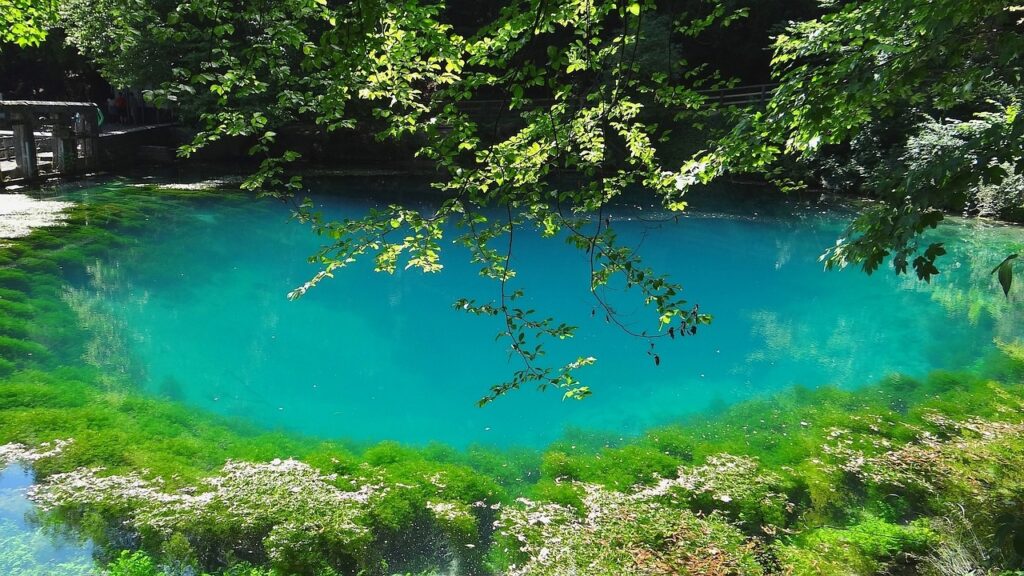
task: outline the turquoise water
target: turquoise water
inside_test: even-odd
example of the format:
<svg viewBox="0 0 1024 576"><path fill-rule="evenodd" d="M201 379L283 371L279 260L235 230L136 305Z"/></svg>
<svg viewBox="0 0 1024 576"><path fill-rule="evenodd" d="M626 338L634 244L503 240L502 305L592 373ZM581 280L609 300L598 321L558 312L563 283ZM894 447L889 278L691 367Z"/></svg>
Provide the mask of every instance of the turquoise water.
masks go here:
<svg viewBox="0 0 1024 576"><path fill-rule="evenodd" d="M25 494L34 481L31 472L23 466L15 464L4 469L0 467L0 574L28 576L84 576L98 574L94 567L91 544L77 540L53 527L43 527L34 522L35 508Z"/></svg>
<svg viewBox="0 0 1024 576"><path fill-rule="evenodd" d="M1010 340L1019 335L1021 307L1005 301L988 272L1011 247L1024 241L1019 228L955 225L938 231L949 247L941 276L930 285L886 272L869 277L855 270L825 273L817 258L842 230L847 213L809 204L754 197L742 190L693 202L704 209L676 219L638 200L610 210L621 241L636 244L649 265L683 283L687 299L715 317L696 337L658 343L659 367L647 353L647 344L606 323L587 291L589 266L584 255L565 245L520 233L513 258L528 305L579 327L577 338L550 348L552 363L592 354L598 363L577 374L595 393L583 402L562 401L559 391L520 390L482 409L475 402L518 366L496 338L499 322L454 311L451 304L459 297L497 298L497 287L479 277L461 249L448 245L441 275L402 270L394 275L374 274L368 262L353 265L293 303L285 295L317 272L305 259L321 241L289 216L287 207L273 201L219 203L204 201L155 223L138 244L111 261L92 266L90 291L114 316L120 337L107 347L124 347L148 390L206 409L323 437L373 441L390 439L419 444L438 441L455 445L542 446L574 430L626 436L691 414L793 386L860 386L895 372L919 376L937 368L963 368L992 348L994 338ZM429 211L433 201L424 184L406 179L321 181L313 188L315 202L329 215L358 215L374 205L398 201ZM636 295L609 294L623 319L637 330L655 328Z"/></svg>

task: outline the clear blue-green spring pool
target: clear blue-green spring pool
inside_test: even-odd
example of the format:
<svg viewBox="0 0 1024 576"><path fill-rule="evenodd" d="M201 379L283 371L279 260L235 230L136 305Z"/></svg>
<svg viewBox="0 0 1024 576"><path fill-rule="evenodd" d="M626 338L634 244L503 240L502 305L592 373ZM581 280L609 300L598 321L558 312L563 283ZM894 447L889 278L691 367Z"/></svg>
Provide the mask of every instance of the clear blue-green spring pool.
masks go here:
<svg viewBox="0 0 1024 576"><path fill-rule="evenodd" d="M513 289L526 293L517 303L578 326L577 338L546 344L552 365L586 355L598 360L577 374L594 393L583 401L563 400L563 390L518 389L481 408L476 402L519 367L497 319L454 309L458 299L495 300L500 292L447 236L438 274L400 268L394 275L375 273L370 262L356 262L293 302L286 295L319 271L306 260L324 241L291 217L289 205L208 182L153 179L104 182L1 198L0 293L0 574L38 575L235 573L246 566L274 568L268 574L516 574L521 562L545 562L522 544L584 538L560 553L589 555L625 520L643 542L667 538L697 546L688 553L755 562L750 543L768 537L779 562L797 562L852 518L851 534L928 536L917 520L903 525L912 510L947 510L980 486L1012 482L1019 463L1024 365L1019 281L1005 298L991 268L1024 246L1020 227L951 218L927 237L949 249L930 285L883 270L870 277L857 270L824 272L818 257L843 231L856 206L744 187L709 190L690 198L693 211L669 214L639 194L619 200L604 213L623 245L633 245L649 266L683 283L685 297L715 318L694 336L657 339L655 349L607 320L589 292L589 258L562 242L520 229L515 236ZM357 217L382 204L399 203L429 215L440 200L421 178L348 177L308 181L311 200L329 218ZM620 322L631 332L655 331L656 319L635 294L613 282L604 296ZM923 491L887 483L886 466L902 464L909 449L942 465L889 474L939 474L943 488ZM1017 504L1000 496L991 503L1016 518ZM609 567L629 561L626 549L610 551ZM778 538L779 529L803 531L811 540ZM577 513L597 522L581 532Z"/></svg>
<svg viewBox="0 0 1024 576"><path fill-rule="evenodd" d="M94 355L116 357L120 370L135 375L146 391L202 409L316 437L362 441L396 440L402 443L542 447L566 435L630 436L689 415L791 387L858 387L894 373L922 376L933 370L969 366L993 347L993 340L1011 341L1021 333L1021 308L1004 298L989 272L1007 251L1024 242L1021 229L990 224L951 222L931 235L947 242L949 254L941 260L942 273L929 284L883 270L870 277L857 270L825 272L817 257L842 233L848 210L740 189L711 192L680 218L664 212L638 196L609 211L622 243L634 243L649 265L683 283L687 299L715 318L697 336L659 342L657 367L643 342L608 324L588 292L587 256L563 243L520 233L512 259L528 306L580 327L577 338L550 347L551 362L592 354L598 362L578 374L594 395L582 401L563 401L559 391L520 390L480 409L475 402L517 367L505 343L496 341L498 321L453 311L452 302L464 296L486 301L497 297L496 285L481 278L462 250L446 240L442 274L400 269L395 275L374 273L368 261L349 266L295 302L285 296L318 270L305 260L323 241L291 218L288 206L273 200L223 202L206 198L148 221L133 243L106 259L91 262L69 297L83 308L108 319L103 341L93 344ZM327 216L357 216L378 203L401 202L428 211L436 200L424 182L406 178L350 178L315 182L309 194ZM637 330L657 329L651 312L644 310L636 294L611 292L610 299L624 321ZM88 203L88 190L69 197Z"/></svg>

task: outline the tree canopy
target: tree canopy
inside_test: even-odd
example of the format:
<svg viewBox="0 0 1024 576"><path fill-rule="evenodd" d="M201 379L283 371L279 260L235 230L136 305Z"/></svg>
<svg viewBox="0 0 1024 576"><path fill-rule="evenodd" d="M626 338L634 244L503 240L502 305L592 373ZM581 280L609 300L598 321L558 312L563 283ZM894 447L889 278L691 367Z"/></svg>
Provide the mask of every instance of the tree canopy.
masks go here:
<svg viewBox="0 0 1024 576"><path fill-rule="evenodd" d="M373 258L379 271L392 272L400 266L441 271L442 240L450 223L484 276L496 282L497 294L493 301L459 300L455 308L498 319L502 337L521 364L509 381L493 387L481 403L523 386L561 389L567 398L583 398L591 392L573 373L595 360L587 355L551 365L544 360L544 340L573 337L576 328L524 307L511 263L515 235L528 232L572 244L587 256L594 309L627 332L651 342L694 333L711 318L683 297L682 285L645 266L631 246L621 245L605 209L630 188L641 187L656 195L668 210L684 210L689 189L734 174L758 174L786 188L826 184L837 174L853 174L854 189L878 199L822 257L827 268L857 264L870 274L888 258L897 274L912 270L924 281L937 274L943 246L919 239L950 210L977 212L983 203L1019 194L1024 158L1021 110L1021 9L999 0L869 0L821 3L814 18L788 24L774 40L770 74L779 83L766 107L723 107L705 91L736 84L709 61L691 58L691 48L710 36L720 43L730 28L757 11L759 4L732 1L520 0L489 10L483 23L466 23L444 0L265 0L239 3L222 0L61 0L59 18L71 44L92 60L113 84L146 87L153 101L173 104L199 127L195 140L181 150L186 156L221 138L248 137L261 163L244 187L288 199L301 197L300 154L277 144L281 126L311 121L325 131L356 130L414 144L417 156L435 163L446 200L430 215L397 204L381 208L362 218L331 222L307 202L295 201L295 214L327 242L312 259L321 271L290 295L296 298L356 259ZM631 288L655 313L649 331L631 331L604 297L610 282ZM681 131L701 129L705 150L679 157ZM468 103L492 102L501 114L483 119ZM1005 290L1010 288L1012 258L996 267ZM21 31L22 42L39 41L31 32Z"/></svg>
<svg viewBox="0 0 1024 576"><path fill-rule="evenodd" d="M858 189L883 201L863 213L824 258L828 267L859 264L870 274L888 257L897 273L906 272L910 261L918 277L925 280L938 273L935 259L945 253L941 245L919 246L919 236L943 219L943 210L972 210L988 190L1014 180L1022 170L1024 119L1020 117L1022 36L1019 9L1000 1L874 1L844 3L819 19L793 24L775 40L772 67L780 84L766 110L755 112L743 121L708 154L692 161L688 167L695 178L706 182L726 172L769 172L783 179L793 174L780 169L780 159L807 161L836 152L836 147L870 147L878 157L862 166ZM872 137L882 125L890 131L888 143Z"/></svg>
<svg viewBox="0 0 1024 576"><path fill-rule="evenodd" d="M45 39L47 30L54 19L55 4L50 0L0 0L0 50L4 43L11 43L21 47L38 45Z"/></svg>

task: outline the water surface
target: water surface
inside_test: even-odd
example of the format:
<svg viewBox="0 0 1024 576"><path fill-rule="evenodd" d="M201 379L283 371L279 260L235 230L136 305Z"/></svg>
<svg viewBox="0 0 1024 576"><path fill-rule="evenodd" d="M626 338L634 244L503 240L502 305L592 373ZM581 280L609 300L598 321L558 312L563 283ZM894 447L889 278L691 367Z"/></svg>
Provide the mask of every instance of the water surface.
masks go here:
<svg viewBox="0 0 1024 576"><path fill-rule="evenodd" d="M35 521L35 507L25 494L34 481L30 470L18 464L14 464L6 468L0 468L0 574L16 576L91 576L99 574L91 557L92 547L88 542L84 543L63 534L55 527L44 528Z"/></svg>
<svg viewBox="0 0 1024 576"><path fill-rule="evenodd" d="M428 443L543 446L572 429L597 430L627 436L699 411L797 385L856 387L896 372L919 376L937 368L963 368L993 347L993 338L1017 338L1021 307L1005 302L987 271L1024 238L1015 227L953 225L936 234L949 243L942 274L929 285L884 271L868 277L858 271L824 272L818 257L841 231L848 214L805 203L746 200L743 192L694 203L700 210L675 220L640 201L610 211L622 242L636 244L649 265L683 283L686 297L715 318L697 337L659 342L660 367L647 355L648 345L607 323L588 293L588 258L569 246L524 233L517 236L513 258L529 306L580 327L577 339L551 347L552 362L593 354L598 364L577 374L595 393L584 402L562 401L560 393L521 390L482 409L474 405L491 385L505 380L518 365L495 335L501 328L496 319L468 316L451 309L456 298L495 299L498 287L482 279L454 245L442 257L446 270L439 275L404 269L393 275L373 273L369 263L355 264L293 303L285 295L317 271L304 261L321 243L307 228L289 219L288 207L275 202L199 202L154 224L138 245L113 260L91 266L91 292L111 311L147 390L217 412L324 437ZM330 216L357 215L378 204L399 201L429 211L434 201L422 183L403 179L349 179L319 183L313 191L317 204ZM608 297L633 329L654 329L637 296L612 292Z"/></svg>

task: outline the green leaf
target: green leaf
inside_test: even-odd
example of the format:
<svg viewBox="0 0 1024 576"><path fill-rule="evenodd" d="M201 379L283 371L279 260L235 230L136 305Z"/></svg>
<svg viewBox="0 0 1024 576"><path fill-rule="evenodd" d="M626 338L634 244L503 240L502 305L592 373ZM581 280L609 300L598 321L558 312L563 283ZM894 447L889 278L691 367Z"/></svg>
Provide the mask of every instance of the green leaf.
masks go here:
<svg viewBox="0 0 1024 576"><path fill-rule="evenodd" d="M1006 298L1012 285L1012 261L1018 257L1018 254L1012 254L1004 259L1003 261L992 270L992 274L998 273L998 280L1004 292Z"/></svg>

